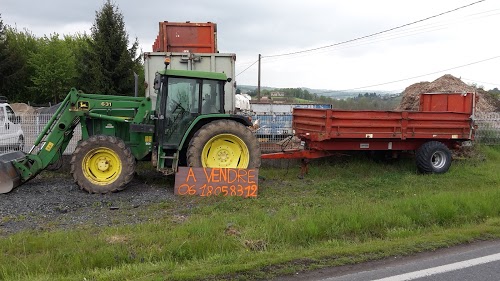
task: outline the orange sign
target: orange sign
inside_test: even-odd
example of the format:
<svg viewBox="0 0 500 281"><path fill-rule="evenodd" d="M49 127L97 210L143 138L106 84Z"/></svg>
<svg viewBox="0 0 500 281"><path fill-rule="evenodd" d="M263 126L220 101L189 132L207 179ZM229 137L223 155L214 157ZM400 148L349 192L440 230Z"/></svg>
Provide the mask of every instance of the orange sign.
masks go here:
<svg viewBox="0 0 500 281"><path fill-rule="evenodd" d="M257 197L258 187L258 169L215 168L205 168L183 167L179 167L175 178L174 195L181 195L214 196L229 196L252 197Z"/></svg>

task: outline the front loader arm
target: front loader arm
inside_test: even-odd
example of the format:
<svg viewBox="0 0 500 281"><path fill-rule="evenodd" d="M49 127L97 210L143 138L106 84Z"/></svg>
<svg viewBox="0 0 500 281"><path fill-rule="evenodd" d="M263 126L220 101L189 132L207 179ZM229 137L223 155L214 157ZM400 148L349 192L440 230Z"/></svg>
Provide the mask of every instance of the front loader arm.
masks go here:
<svg viewBox="0 0 500 281"><path fill-rule="evenodd" d="M20 172L21 181L24 182L32 178L51 164L56 162L61 157L61 153L66 148L73 135L74 128L78 125L80 117L77 112L69 110L71 102L70 101L75 94L73 88L63 101L55 113L38 136L30 150L24 159L13 162L14 167Z"/></svg>
<svg viewBox="0 0 500 281"><path fill-rule="evenodd" d="M21 184L34 177L48 166L57 162L73 137L74 129L81 123L85 132L83 137L88 139L88 133L84 127L83 120L95 118L93 119L111 120L115 122L143 123L145 118L148 118L151 106L149 98L91 94L87 94L80 92L73 88L68 94L35 141L32 147L24 159L15 161L11 164L20 172ZM112 109L130 110L134 111L128 116L113 116Z"/></svg>

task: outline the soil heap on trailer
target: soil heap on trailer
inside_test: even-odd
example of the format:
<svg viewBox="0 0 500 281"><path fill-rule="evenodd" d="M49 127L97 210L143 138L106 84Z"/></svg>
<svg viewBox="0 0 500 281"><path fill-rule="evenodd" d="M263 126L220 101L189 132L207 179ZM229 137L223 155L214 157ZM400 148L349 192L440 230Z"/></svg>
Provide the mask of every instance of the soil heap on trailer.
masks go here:
<svg viewBox="0 0 500 281"><path fill-rule="evenodd" d="M500 101L487 94L485 90L483 89L468 85L458 78L450 74L446 74L431 82L421 82L410 85L402 93L402 99L400 103L396 108L396 110L409 110L414 111L419 110L420 102L420 95L425 93L440 92L446 93L461 92L475 92L477 99L475 113L500 111Z"/></svg>

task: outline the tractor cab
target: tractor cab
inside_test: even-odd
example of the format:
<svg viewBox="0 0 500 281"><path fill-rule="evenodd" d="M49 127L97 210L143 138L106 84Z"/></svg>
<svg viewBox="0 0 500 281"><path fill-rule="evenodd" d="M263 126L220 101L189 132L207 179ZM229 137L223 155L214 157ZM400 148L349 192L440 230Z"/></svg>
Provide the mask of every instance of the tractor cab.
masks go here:
<svg viewBox="0 0 500 281"><path fill-rule="evenodd" d="M175 160L184 160L178 154L190 132L199 123L198 127L207 122L211 119L219 117L224 113L224 85L228 80L225 74L219 73L166 69L158 73L155 82L155 87L158 91L158 99L156 104L157 122L156 138L158 145L158 168L164 168L171 167Z"/></svg>

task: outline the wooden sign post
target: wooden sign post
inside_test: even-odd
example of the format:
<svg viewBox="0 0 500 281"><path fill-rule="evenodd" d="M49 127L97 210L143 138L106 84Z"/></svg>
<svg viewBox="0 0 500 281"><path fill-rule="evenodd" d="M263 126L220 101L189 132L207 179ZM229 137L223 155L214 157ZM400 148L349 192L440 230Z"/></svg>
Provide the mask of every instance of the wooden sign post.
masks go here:
<svg viewBox="0 0 500 281"><path fill-rule="evenodd" d="M215 168L205 168L183 167L179 167L175 178L174 195L209 196L229 196L252 197L257 197L258 187L258 169Z"/></svg>

